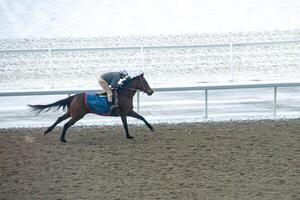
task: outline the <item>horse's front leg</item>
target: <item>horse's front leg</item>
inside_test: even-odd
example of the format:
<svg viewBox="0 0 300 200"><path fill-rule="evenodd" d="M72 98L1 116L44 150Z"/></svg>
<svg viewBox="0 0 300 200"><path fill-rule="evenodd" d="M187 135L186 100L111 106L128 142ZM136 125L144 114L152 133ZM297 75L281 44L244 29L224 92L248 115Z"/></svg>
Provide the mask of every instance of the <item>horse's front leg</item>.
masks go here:
<svg viewBox="0 0 300 200"><path fill-rule="evenodd" d="M154 129L151 124L150 124L145 120L146 119L134 111L133 110L129 112L128 115L129 116L134 117L132 118L136 118L142 120L151 131L154 131Z"/></svg>
<svg viewBox="0 0 300 200"><path fill-rule="evenodd" d="M128 128L127 119L126 115L121 115L122 122L125 130L127 140L128 139L132 139L135 137L132 137L129 133Z"/></svg>

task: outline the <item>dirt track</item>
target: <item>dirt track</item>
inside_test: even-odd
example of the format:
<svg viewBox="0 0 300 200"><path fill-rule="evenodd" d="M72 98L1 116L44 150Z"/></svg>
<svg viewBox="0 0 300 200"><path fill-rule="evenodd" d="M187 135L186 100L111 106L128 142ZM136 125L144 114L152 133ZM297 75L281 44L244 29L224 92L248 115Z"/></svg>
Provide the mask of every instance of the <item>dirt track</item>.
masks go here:
<svg viewBox="0 0 300 200"><path fill-rule="evenodd" d="M46 136L42 135L43 129L0 129L0 199L148 199L252 199L278 199L282 200L295 199L300 199L299 169L296 168L296 161L299 165L299 157L300 131L300 119L295 120L273 121L231 122L219 123L166 124L154 125L155 129L154 134L143 126L129 126L131 133L135 137L134 141L125 139L122 127L72 127L67 136L68 144L59 143L60 128L55 129L53 133Z"/></svg>

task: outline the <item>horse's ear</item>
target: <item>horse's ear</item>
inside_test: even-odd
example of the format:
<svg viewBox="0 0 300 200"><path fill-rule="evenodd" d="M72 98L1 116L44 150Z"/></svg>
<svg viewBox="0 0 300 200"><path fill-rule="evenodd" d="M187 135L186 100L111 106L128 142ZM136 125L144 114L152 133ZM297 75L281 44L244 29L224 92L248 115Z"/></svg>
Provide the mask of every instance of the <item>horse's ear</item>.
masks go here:
<svg viewBox="0 0 300 200"><path fill-rule="evenodd" d="M144 76L144 72L142 72L141 75L142 78Z"/></svg>

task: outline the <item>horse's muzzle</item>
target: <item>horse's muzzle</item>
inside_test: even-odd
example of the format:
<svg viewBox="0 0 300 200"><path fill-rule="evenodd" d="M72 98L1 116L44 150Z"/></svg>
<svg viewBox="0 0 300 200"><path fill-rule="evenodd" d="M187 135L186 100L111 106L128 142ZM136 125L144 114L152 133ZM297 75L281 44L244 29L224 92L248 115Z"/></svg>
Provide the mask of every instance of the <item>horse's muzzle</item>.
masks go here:
<svg viewBox="0 0 300 200"><path fill-rule="evenodd" d="M152 90L150 91L149 91L146 93L150 96L155 92Z"/></svg>

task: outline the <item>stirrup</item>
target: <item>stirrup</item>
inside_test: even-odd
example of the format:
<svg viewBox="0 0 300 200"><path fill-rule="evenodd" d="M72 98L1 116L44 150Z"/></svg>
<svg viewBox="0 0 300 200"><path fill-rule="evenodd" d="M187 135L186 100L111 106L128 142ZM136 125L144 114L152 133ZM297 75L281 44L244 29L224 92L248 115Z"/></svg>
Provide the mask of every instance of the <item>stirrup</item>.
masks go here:
<svg viewBox="0 0 300 200"><path fill-rule="evenodd" d="M118 107L118 105L116 105L112 102L109 102L109 108L111 112L113 109Z"/></svg>

